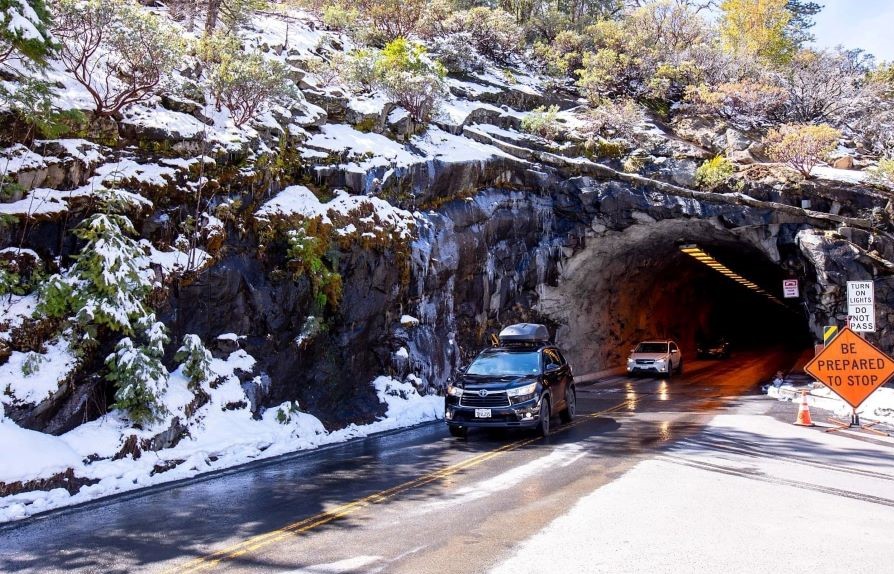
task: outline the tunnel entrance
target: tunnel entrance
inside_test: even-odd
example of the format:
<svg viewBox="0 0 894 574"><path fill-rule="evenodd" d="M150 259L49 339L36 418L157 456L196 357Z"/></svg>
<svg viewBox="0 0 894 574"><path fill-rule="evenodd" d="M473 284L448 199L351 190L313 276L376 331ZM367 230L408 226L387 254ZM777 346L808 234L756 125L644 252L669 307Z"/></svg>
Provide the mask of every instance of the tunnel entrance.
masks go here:
<svg viewBox="0 0 894 574"><path fill-rule="evenodd" d="M696 341L725 336L735 349L746 350L783 346L790 349L807 349L812 343L807 310L799 299L784 300L781 293L782 281L790 275L782 267L776 232L779 227L763 226L729 229L709 220L665 220L635 225L622 231L604 230L587 240L586 247L564 263L556 287L542 286L539 310L560 324L555 337L579 372L591 372L622 366L630 348L641 340L671 338L678 342L686 358L695 358ZM695 245L754 287L744 285L681 250Z"/></svg>

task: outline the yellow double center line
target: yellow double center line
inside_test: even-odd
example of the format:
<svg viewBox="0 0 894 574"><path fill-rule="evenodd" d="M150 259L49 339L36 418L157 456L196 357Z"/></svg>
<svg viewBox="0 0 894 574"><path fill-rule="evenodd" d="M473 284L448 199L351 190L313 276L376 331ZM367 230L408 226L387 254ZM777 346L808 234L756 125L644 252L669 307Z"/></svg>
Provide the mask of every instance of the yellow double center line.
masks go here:
<svg viewBox="0 0 894 574"><path fill-rule="evenodd" d="M513 442L403 483L342 505L261 535L254 536L232 546L193 560L168 572L190 573L203 571L213 568L222 561L232 561L244 555L275 543L289 536L303 533L375 504L381 503L398 494L445 478L464 470L481 464L504 453L512 451L537 441L540 437L534 437ZM628 407L632 400L625 401L608 409L581 417L570 424L564 425L556 432L563 432L596 417Z"/></svg>

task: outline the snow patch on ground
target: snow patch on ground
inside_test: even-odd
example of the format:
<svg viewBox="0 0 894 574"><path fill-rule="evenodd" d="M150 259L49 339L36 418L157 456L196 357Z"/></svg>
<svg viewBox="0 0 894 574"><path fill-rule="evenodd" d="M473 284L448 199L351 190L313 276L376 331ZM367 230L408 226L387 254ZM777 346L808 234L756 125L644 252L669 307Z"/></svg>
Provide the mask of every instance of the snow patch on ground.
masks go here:
<svg viewBox="0 0 894 574"><path fill-rule="evenodd" d="M864 183L868 174L865 172L845 169L841 169L827 166L816 166L811 170L811 175L818 178L854 184Z"/></svg>

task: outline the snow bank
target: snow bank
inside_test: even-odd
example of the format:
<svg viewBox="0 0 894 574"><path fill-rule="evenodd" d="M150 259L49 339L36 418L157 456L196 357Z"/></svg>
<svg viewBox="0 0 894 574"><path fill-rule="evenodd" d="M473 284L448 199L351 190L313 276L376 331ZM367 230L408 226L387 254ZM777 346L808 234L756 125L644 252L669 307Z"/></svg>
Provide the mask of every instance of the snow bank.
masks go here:
<svg viewBox="0 0 894 574"><path fill-rule="evenodd" d="M0 498L0 522L15 520L41 512L147 486L191 477L198 474L284 454L441 418L443 414L443 397L420 395L412 384L387 377L378 377L371 383L387 409L384 417L370 425L355 425L329 432L317 418L301 410L297 402L287 402L265 411L259 421L253 417L237 371L251 372L255 365L255 359L240 349L225 359L212 359L211 369L218 378L213 386L207 382L202 385L210 399L189 418L185 411L195 398L181 367L171 374L167 389L161 399L171 416L187 422L188 433L176 446L145 454L136 460L129 456L112 460L129 436L136 435L139 440L150 438L166 428L165 424L144 430L133 429L117 410L58 437L21 429L9 420L0 422L0 483L44 478L71 468L77 477L96 481L72 495L62 488L46 492L29 492Z"/></svg>
<svg viewBox="0 0 894 574"><path fill-rule="evenodd" d="M882 387L875 391L858 409L858 414L863 418L884 422L894 425L894 388ZM850 417L853 409L824 385L809 392L813 396L826 398L826 403L821 408L830 408L838 415L844 417Z"/></svg>
<svg viewBox="0 0 894 574"><path fill-rule="evenodd" d="M21 428L8 419L0 419L0 458L3 462L2 481L8 483L31 480L37 477L48 477L70 469L79 470L82 466L82 460L77 452L57 437Z"/></svg>

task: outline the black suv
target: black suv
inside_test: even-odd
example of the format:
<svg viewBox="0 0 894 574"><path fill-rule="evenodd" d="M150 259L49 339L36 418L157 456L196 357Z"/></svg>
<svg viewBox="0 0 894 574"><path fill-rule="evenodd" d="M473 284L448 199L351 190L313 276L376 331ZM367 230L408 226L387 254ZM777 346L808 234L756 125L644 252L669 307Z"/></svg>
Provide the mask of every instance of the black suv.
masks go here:
<svg viewBox="0 0 894 574"><path fill-rule="evenodd" d="M506 327L499 335L499 346L482 351L468 367L458 373L456 380L449 380L445 405L445 420L452 436L464 437L471 427L514 427L535 428L542 436L549 434L551 416L558 414L563 422L570 422L575 415L576 394L572 370L556 346L549 343L548 329L543 325L523 323Z"/></svg>

